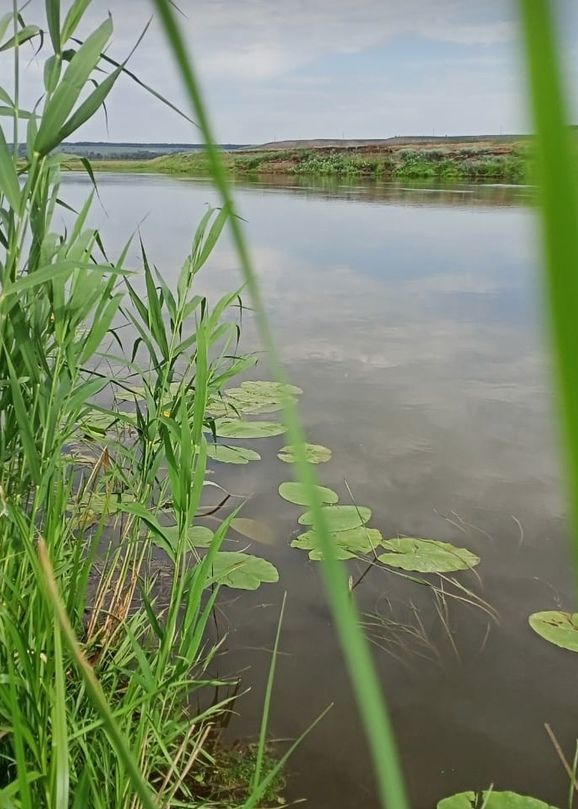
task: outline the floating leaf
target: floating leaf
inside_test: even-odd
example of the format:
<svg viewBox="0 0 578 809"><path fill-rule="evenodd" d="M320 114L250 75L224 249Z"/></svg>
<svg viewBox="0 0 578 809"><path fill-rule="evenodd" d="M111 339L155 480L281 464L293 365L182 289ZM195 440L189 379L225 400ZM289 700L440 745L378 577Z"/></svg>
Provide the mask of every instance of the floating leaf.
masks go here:
<svg viewBox="0 0 578 809"><path fill-rule="evenodd" d="M236 464L246 464L252 461L256 461L261 459L260 454L253 450L242 447L234 447L209 443L207 445L207 455L214 460L225 463Z"/></svg>
<svg viewBox="0 0 578 809"><path fill-rule="evenodd" d="M529 616L529 623L532 629L544 639L557 646L576 652L578 652L578 613L571 613L559 611L541 611L533 614Z"/></svg>
<svg viewBox="0 0 578 809"><path fill-rule="evenodd" d="M303 393L302 389L296 386L272 381L244 381L239 388L231 388L226 390L226 394L235 398L258 401L278 399L276 400L281 400L286 396L295 396Z"/></svg>
<svg viewBox="0 0 578 809"><path fill-rule="evenodd" d="M370 529L363 526L352 529L331 533L330 537L338 559L347 559L372 552L375 548L380 546L382 539L381 533L376 529ZM313 529L302 534L291 542L291 546L297 548L309 551L309 559L317 561L323 559L323 555L319 536Z"/></svg>
<svg viewBox="0 0 578 809"><path fill-rule="evenodd" d="M99 522L101 515L89 508L83 508L70 518L69 524L71 529L74 530L82 531L86 530Z"/></svg>
<svg viewBox="0 0 578 809"><path fill-rule="evenodd" d="M214 533L207 527L198 525L194 525L189 528L187 532L187 537L191 546L206 548L210 546L213 539ZM179 531L178 526L165 527L163 529L165 535L170 539L172 543L175 547L179 537Z"/></svg>
<svg viewBox="0 0 578 809"><path fill-rule="evenodd" d="M291 385L285 385L274 382L245 382L239 387L229 389L225 391L226 397L226 402L230 404L231 408L245 414L271 413L282 410L284 396L294 396L302 393L301 389Z"/></svg>
<svg viewBox="0 0 578 809"><path fill-rule="evenodd" d="M93 411L84 417L79 424L80 431L89 434L93 434L102 435L115 426L119 427L136 424L136 417L134 414L120 411L112 412Z"/></svg>
<svg viewBox="0 0 578 809"><path fill-rule="evenodd" d="M388 550L377 558L383 564L410 571L429 573L444 573L472 568L479 563L480 558L465 548L457 547L449 543L434 540L410 538L384 540L383 545Z"/></svg>
<svg viewBox="0 0 578 809"><path fill-rule="evenodd" d="M280 484L278 491L281 497L289 502L299 505L310 505L310 499L308 495L308 487L301 483L297 482L285 482ZM315 486L318 498L322 503L329 504L333 504L338 502L338 495L332 490L326 487L320 486Z"/></svg>
<svg viewBox="0 0 578 809"><path fill-rule="evenodd" d="M305 457L308 462L314 464L324 463L330 460L332 453L330 449L321 445L311 444L305 444ZM296 460L293 446L285 446L278 452L278 458L287 463L295 463Z"/></svg>
<svg viewBox="0 0 578 809"><path fill-rule="evenodd" d="M241 413L247 415L267 414L281 411L283 407L282 403L273 401L267 402L243 401L233 400L233 406ZM229 413L233 409L229 406Z"/></svg>
<svg viewBox="0 0 578 809"><path fill-rule="evenodd" d="M265 544L273 544L275 539L275 535L271 527L264 522L249 518L239 517L231 520L230 526L238 533L252 540Z"/></svg>
<svg viewBox="0 0 578 809"><path fill-rule="evenodd" d="M372 511L368 507L351 505L336 505L323 507L323 511L329 532L335 532L344 531L362 526L370 519ZM313 525L313 515L311 511L308 511L299 518L298 522L303 525Z"/></svg>
<svg viewBox="0 0 578 809"><path fill-rule="evenodd" d="M85 492L81 500L71 502L68 508L75 509L91 509L95 514L100 515L104 514L108 515L115 514L122 510L125 504L134 502L134 498L127 493L111 492L112 493L94 492L95 493Z"/></svg>
<svg viewBox="0 0 578 809"><path fill-rule="evenodd" d="M206 410L206 414L214 418L217 418L229 415L234 415L234 412L228 407L224 401L219 399L207 401Z"/></svg>
<svg viewBox="0 0 578 809"><path fill-rule="evenodd" d="M437 804L437 809L477 809L483 807L487 809L555 809L555 808L538 799L507 791L472 791L462 792L440 800Z"/></svg>
<svg viewBox="0 0 578 809"><path fill-rule="evenodd" d="M264 582L274 583L279 580L278 570L271 563L263 558L240 552L218 552L215 557L213 564L213 577L219 583L234 589L255 590Z"/></svg>
<svg viewBox="0 0 578 809"><path fill-rule="evenodd" d="M144 399L145 397L145 387L131 388L119 388L115 392L115 396L118 400L122 400L131 401L135 398Z"/></svg>
<svg viewBox="0 0 578 809"><path fill-rule="evenodd" d="M282 410L282 406L281 402L275 401L264 401L245 400L230 398L224 398L211 401L207 406L207 414L215 418L220 418L224 417L233 418L237 418L241 415L250 415L272 413Z"/></svg>
<svg viewBox="0 0 578 809"><path fill-rule="evenodd" d="M279 423L260 421L249 422L238 419L218 419L215 423L216 434L220 437L233 438L254 438L269 437L279 435L286 431L286 427Z"/></svg>

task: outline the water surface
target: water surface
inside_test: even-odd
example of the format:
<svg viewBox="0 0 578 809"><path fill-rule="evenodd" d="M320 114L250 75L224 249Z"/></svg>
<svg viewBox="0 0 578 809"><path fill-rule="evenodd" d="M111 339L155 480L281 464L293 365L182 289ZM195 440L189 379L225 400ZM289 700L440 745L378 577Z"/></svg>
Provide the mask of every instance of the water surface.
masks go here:
<svg viewBox="0 0 578 809"><path fill-rule="evenodd" d="M468 573L459 579L483 595L499 611L499 624L490 623L482 611L454 603L442 620L428 591L385 572L373 571L357 589L362 610L404 623L418 618L429 649L406 634L400 648L377 638L376 659L397 732L413 807L429 809L439 798L461 789L494 786L530 794L561 806L567 803L567 780L542 726L549 721L571 759L576 662L571 654L545 644L527 628L527 614L540 609L573 608L559 470L552 419L535 252L536 219L525 188L463 186L446 188L288 180L240 186L237 191L267 307L291 379L303 388L301 413L311 441L332 447L333 461L318 468L323 483L337 490L346 502L348 484L357 502L373 508L372 524L385 534L433 537L465 545L481 556L480 578ZM288 603L271 726L274 738L296 738L329 702L336 703L330 714L303 744L289 767L289 798L307 797L313 809L372 809L377 806L369 758L315 564L288 544L296 533L299 510L277 497L277 485L288 478L289 468L275 458L282 440L260 442L263 463L219 470L219 479L231 490L250 497L244 513L272 524L277 542L257 549L279 567L281 584L230 599L224 607L228 654L219 661L220 674L243 670L243 683L253 689L239 701L229 732L232 738L257 732L266 673L282 592L287 589ZM156 176L103 174L98 177L103 208L94 211L112 253L139 224L149 255L169 281L174 280L206 204L217 200L206 182ZM223 240L199 283L202 291L216 296L240 283L238 263L228 240ZM66 200L77 204L90 188L81 174L66 177ZM253 326L246 316L243 348L257 346ZM255 376L270 378L264 366Z"/></svg>

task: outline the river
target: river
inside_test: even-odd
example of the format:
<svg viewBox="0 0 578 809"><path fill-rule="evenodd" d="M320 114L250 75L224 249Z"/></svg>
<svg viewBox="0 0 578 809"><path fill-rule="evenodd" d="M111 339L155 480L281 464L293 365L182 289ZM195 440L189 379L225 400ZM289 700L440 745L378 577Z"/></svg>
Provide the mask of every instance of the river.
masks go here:
<svg viewBox="0 0 578 809"><path fill-rule="evenodd" d="M413 808L430 809L439 798L467 788L509 788L565 807L569 782L543 727L549 721L571 761L576 659L543 641L528 628L527 614L541 609L573 609L565 520L536 255L538 222L528 189L502 186L436 186L288 181L238 184L236 192L268 311L290 379L302 388L301 413L310 441L332 448L332 461L317 467L322 483L374 510L371 524L387 536L405 535L440 539L468 547L482 558L477 573L459 579L493 606L500 617L493 622L481 608L447 599L447 614L427 588L374 569L356 589L372 637L377 665L393 718ZM277 486L289 477L289 467L275 458L282 439L260 439L261 463L219 469L219 481L249 499L242 514L265 521L274 531L275 541L256 550L279 567L280 584L226 597L221 620L229 632L218 673L242 672L243 686L252 689L238 700L228 738L256 735L280 602L287 590L287 607L269 733L282 741L298 736L330 702L335 706L294 755L288 769L288 799L307 798L312 809L372 809L377 806L370 761L316 565L288 543L298 532L296 508L278 497ZM171 282L189 248L196 223L216 194L205 181L149 175L99 174L100 198L93 215L113 256L138 225L150 258ZM222 240L199 280L200 290L214 296L241 284L237 260L228 239ZM69 174L62 191L67 202L78 206L91 187L86 176ZM244 313L243 349L257 347L251 314ZM255 378L270 379L264 358ZM390 622L415 627L411 633Z"/></svg>

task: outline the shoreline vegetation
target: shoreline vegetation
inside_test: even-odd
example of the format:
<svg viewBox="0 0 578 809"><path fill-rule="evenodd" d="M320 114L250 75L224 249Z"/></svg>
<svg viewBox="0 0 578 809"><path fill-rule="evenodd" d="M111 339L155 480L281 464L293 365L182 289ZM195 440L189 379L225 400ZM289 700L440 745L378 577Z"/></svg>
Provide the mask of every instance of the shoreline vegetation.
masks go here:
<svg viewBox="0 0 578 809"><path fill-rule="evenodd" d="M460 140L455 141L437 140L418 142L404 141L356 146L317 146L297 145L291 148L279 149L270 144L255 148L223 151L222 156L230 176L317 176L362 177L370 179L431 179L465 181L492 180L515 183L522 183L527 179L532 147L526 138L514 141L497 139L484 141ZM210 173L206 153L197 151L161 155L150 159L92 159L92 169L103 171L150 172L186 176L204 176ZM82 168L81 159L75 155L62 154L63 169L73 170Z"/></svg>

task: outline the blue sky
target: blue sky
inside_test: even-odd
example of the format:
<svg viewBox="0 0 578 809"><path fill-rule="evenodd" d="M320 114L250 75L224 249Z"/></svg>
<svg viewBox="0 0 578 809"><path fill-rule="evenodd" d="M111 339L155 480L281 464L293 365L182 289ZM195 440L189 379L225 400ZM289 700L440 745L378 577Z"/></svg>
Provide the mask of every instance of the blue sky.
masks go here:
<svg viewBox="0 0 578 809"><path fill-rule="evenodd" d="M437 134L525 132L528 128L514 0L222 0L180 0L181 20L202 77L219 140L229 142L260 142L290 138L378 138L398 134ZM78 139L170 141L197 141L195 130L127 81L120 81L109 104L109 132L102 117L90 123L78 135ZM131 66L139 76L176 103L186 106L177 74L159 26L154 21ZM116 26L110 53L121 59L128 52L153 10L148 0L93 0L87 23L96 25L110 9ZM565 61L572 80L578 55L578 2L555 0L566 44ZM41 64L30 61L23 93L31 100L38 92ZM29 17L42 11L41 0L34 0L24 13Z"/></svg>

